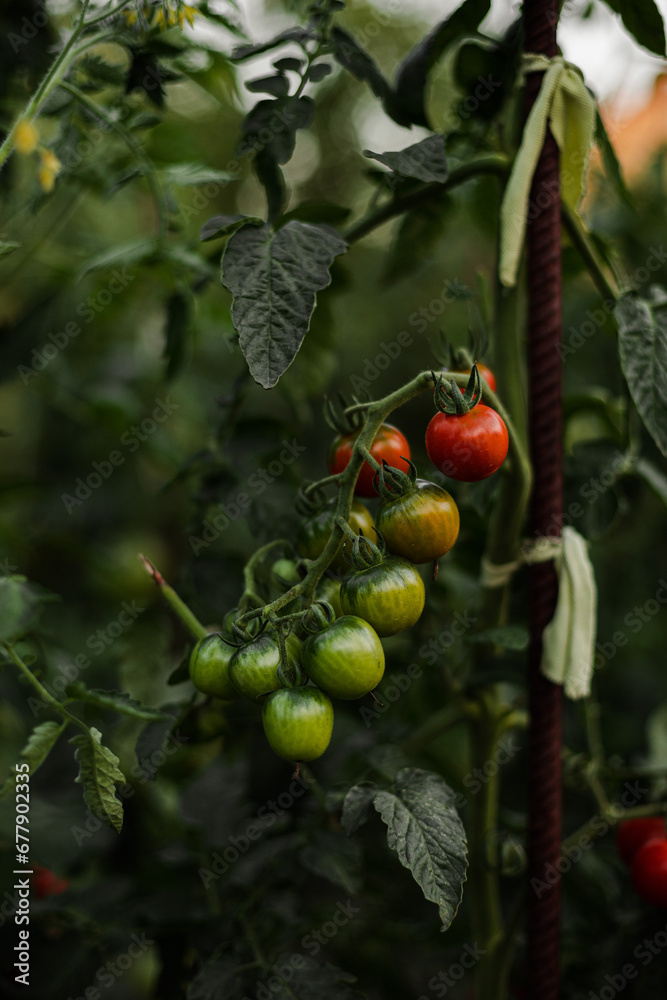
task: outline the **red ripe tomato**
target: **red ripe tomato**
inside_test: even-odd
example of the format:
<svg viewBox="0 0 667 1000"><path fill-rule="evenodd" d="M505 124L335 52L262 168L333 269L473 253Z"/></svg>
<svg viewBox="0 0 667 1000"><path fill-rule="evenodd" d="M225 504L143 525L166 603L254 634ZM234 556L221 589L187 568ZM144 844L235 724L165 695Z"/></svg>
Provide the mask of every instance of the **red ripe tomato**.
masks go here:
<svg viewBox="0 0 667 1000"><path fill-rule="evenodd" d="M466 482L477 482L495 473L505 460L509 445L509 436L504 420L495 410L480 402L463 414L449 414L438 412L431 420L427 428L425 441L429 458L442 473L456 480Z"/></svg>
<svg viewBox="0 0 667 1000"><path fill-rule="evenodd" d="M635 890L642 900L652 905L660 907L667 907L667 837L660 840L650 840L644 843L635 854L631 867L631 878Z"/></svg>
<svg viewBox="0 0 667 1000"><path fill-rule="evenodd" d="M407 473L409 469L408 461L411 456L410 446L402 432L392 425L386 423L381 426L372 443L370 454L380 465L384 459L388 465ZM355 441L359 432L347 435L338 435L330 445L327 461L330 474L342 473L349 463ZM375 498L377 494L373 486L374 471L368 463L364 462L360 471L354 491L355 495L368 498Z"/></svg>
<svg viewBox="0 0 667 1000"><path fill-rule="evenodd" d="M617 825L615 837L617 850L624 863L629 866L638 850L647 842L655 840L665 840L667 834L664 819L659 817L648 817L628 820Z"/></svg>
<svg viewBox="0 0 667 1000"><path fill-rule="evenodd" d="M38 899L60 894L68 888L70 883L67 879L63 879L54 874L51 870L43 866L35 865L33 869L33 874L31 878L31 884L33 892Z"/></svg>

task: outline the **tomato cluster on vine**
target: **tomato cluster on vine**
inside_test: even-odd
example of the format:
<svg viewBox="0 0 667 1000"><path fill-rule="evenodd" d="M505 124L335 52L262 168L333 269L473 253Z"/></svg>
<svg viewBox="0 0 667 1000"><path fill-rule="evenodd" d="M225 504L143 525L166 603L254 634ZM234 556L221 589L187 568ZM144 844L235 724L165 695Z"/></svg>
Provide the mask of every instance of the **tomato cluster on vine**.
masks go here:
<svg viewBox="0 0 667 1000"><path fill-rule="evenodd" d="M274 603L282 615L276 614L271 605L228 612L222 630L199 639L190 657L190 678L199 691L224 699L242 697L262 705L262 722L269 745L280 757L296 762L315 760L327 749L333 730L334 713L331 698L346 701L365 697L375 689L384 675L385 657L381 639L413 627L425 607L426 591L419 565L436 562L454 547L460 528L459 510L452 496L440 485L417 477L409 443L398 428L382 422L367 448L364 443L365 424L358 423L334 439L328 455L329 478L302 490L296 504L303 518L296 538L297 559L280 558L273 563L271 578L283 596ZM437 413L426 430L426 449L434 464L453 478L469 482L486 478L500 467L508 450L508 432L500 414L481 403L482 389L478 370L474 364L465 391L433 375ZM348 490L349 500L327 499L322 488L333 483ZM358 498L377 498L375 516ZM358 471L354 483L346 471L353 460ZM310 569L317 566L317 578L308 584Z"/></svg>

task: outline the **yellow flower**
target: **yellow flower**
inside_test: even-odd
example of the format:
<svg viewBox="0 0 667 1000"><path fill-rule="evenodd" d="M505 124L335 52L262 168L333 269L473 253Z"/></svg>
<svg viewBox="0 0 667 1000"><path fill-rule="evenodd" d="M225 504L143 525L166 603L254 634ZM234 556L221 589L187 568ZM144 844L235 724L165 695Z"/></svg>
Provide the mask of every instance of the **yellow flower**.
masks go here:
<svg viewBox="0 0 667 1000"><path fill-rule="evenodd" d="M38 177L40 185L45 193L49 193L53 190L55 183L55 178L62 169L62 165L56 156L50 150L44 149L40 149L41 166L38 172Z"/></svg>
<svg viewBox="0 0 667 1000"><path fill-rule="evenodd" d="M30 154L36 149L39 138L39 132L36 126L30 121L26 120L22 120L17 126L15 136L15 147L18 152L24 154Z"/></svg>
<svg viewBox="0 0 667 1000"><path fill-rule="evenodd" d="M164 11L161 7L156 14L155 24L160 30L166 26L167 22Z"/></svg>
<svg viewBox="0 0 667 1000"><path fill-rule="evenodd" d="M189 5L184 5L182 9L181 17L183 17L189 22L190 26L194 26L194 20L197 13L197 9ZM182 27L182 20L181 25Z"/></svg>
<svg viewBox="0 0 667 1000"><path fill-rule="evenodd" d="M128 25L132 26L133 25L138 22L138 15L136 11L129 10L131 11L124 11L123 15Z"/></svg>
<svg viewBox="0 0 667 1000"><path fill-rule="evenodd" d="M168 12L168 23L170 27L178 23L178 15L175 10L169 9Z"/></svg>

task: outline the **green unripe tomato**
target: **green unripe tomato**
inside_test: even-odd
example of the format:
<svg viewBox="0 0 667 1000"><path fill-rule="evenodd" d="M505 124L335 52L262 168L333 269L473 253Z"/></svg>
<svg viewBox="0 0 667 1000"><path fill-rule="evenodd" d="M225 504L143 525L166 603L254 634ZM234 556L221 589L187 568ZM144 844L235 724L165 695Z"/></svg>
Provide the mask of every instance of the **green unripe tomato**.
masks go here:
<svg viewBox="0 0 667 1000"><path fill-rule="evenodd" d="M270 746L277 755L285 760L308 762L320 757L328 747L332 735L334 714L331 701L324 692L314 687L306 686L295 688L283 688L270 694L263 705L262 714L263 728Z"/></svg>
<svg viewBox="0 0 667 1000"><path fill-rule="evenodd" d="M238 695L231 682L229 671L230 663L236 651L234 646L228 644L220 633L211 633L198 641L192 651L189 664L189 671L192 682L197 689L206 694L210 694L223 699L233 699Z"/></svg>
<svg viewBox="0 0 667 1000"><path fill-rule="evenodd" d="M280 688L281 684L278 675L278 668L280 664L280 649L276 636L270 632L265 632L246 644L238 648L231 659L229 670L231 682L238 694L250 700L255 700ZM286 647L289 656L300 662L302 643L293 633L286 638Z"/></svg>
<svg viewBox="0 0 667 1000"><path fill-rule="evenodd" d="M384 674L385 662L384 650L377 634L369 624L361 618L347 615L339 618L326 628L309 636L304 643L302 655L302 664L315 684L331 696L346 700L361 698L375 688Z"/></svg>
<svg viewBox="0 0 667 1000"><path fill-rule="evenodd" d="M382 501L376 515L377 527L385 542L388 551L417 564L437 560L451 549L457 539L460 523L458 508L449 493L440 486L424 480L418 480L408 492L400 496Z"/></svg>
<svg viewBox="0 0 667 1000"><path fill-rule="evenodd" d="M411 627L419 618L425 605L425 590L423 580L414 565L404 558L390 556L378 564L365 569L351 572L342 582L340 591L341 605L345 615L358 616L368 622L381 637L393 635Z"/></svg>
<svg viewBox="0 0 667 1000"><path fill-rule="evenodd" d="M297 584L301 578L294 560L282 558L273 563L271 573L273 582L280 588L282 592Z"/></svg>

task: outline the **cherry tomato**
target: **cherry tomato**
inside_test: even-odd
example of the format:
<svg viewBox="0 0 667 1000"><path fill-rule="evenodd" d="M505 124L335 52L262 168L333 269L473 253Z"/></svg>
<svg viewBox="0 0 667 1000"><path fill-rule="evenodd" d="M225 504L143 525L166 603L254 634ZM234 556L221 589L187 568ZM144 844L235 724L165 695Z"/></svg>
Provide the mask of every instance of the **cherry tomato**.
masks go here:
<svg viewBox="0 0 667 1000"><path fill-rule="evenodd" d="M232 699L236 697L236 692L231 682L229 672L230 662L235 652L235 647L226 642L222 635L218 633L212 633L199 640L192 651L189 664L189 671L192 682L197 689L204 693L213 695L225 699Z"/></svg>
<svg viewBox="0 0 667 1000"><path fill-rule="evenodd" d="M283 688L270 694L263 705L262 714L263 728L270 746L277 755L289 761L311 761L321 756L329 745L333 728L333 707L327 695L316 687L307 686L295 688Z"/></svg>
<svg viewBox="0 0 667 1000"><path fill-rule="evenodd" d="M315 559L322 553L329 539L334 522L337 500L332 500L319 512L305 519L302 523L298 533L297 544L298 551L304 558ZM360 501L356 500L352 503L348 523L356 534L362 533L367 537L374 538L374 524L372 515ZM343 553L344 549L349 552L351 547L350 540L343 539L330 565L331 570L343 574L348 571L349 565Z"/></svg>
<svg viewBox="0 0 667 1000"><path fill-rule="evenodd" d="M627 820L618 824L615 835L616 845L619 855L628 867L638 850L644 843L654 840L664 840L667 836L665 820L659 816Z"/></svg>
<svg viewBox="0 0 667 1000"><path fill-rule="evenodd" d="M58 895L65 891L70 885L69 880L58 877L54 872L43 866L35 865L33 868L33 874L31 877L31 888L37 898L40 899L55 895Z"/></svg>
<svg viewBox="0 0 667 1000"><path fill-rule="evenodd" d="M639 848L634 856L631 866L631 877L634 888L641 899L652 905L660 907L667 907L667 838L660 840L650 840L646 842Z"/></svg>
<svg viewBox="0 0 667 1000"><path fill-rule="evenodd" d="M372 626L379 636L389 636L411 627L419 618L425 605L425 590L423 580L413 564L400 557L390 555L380 563L362 570L354 570L342 581L340 595L343 614L361 617Z"/></svg>
<svg viewBox="0 0 667 1000"><path fill-rule="evenodd" d="M238 648L232 657L229 667L229 674L232 684L239 695L251 700L255 700L280 688L281 684L278 674L278 668L280 664L280 649L276 636L269 632L264 632L248 643ZM301 653L301 641L292 632L286 639L287 654L299 661Z"/></svg>
<svg viewBox="0 0 667 1000"><path fill-rule="evenodd" d="M414 563L424 563L438 559L452 548L458 536L460 523L458 508L449 493L437 485L424 480L417 480L412 489L402 496L382 501L376 515L377 526L390 552L403 557Z"/></svg>
<svg viewBox="0 0 667 1000"><path fill-rule="evenodd" d="M509 436L504 420L495 410L480 402L464 414L447 414L439 412L431 419L426 432L426 448L430 459L439 471L456 480L467 482L476 482L486 478L498 470L506 458L509 445Z"/></svg>
<svg viewBox="0 0 667 1000"><path fill-rule="evenodd" d="M350 700L362 697L375 688L384 674L385 660L383 647L377 634L367 622L360 618L348 615L343 615L322 631L310 635L304 642L302 664L315 684L330 695L345 700Z"/></svg>
<svg viewBox="0 0 667 1000"><path fill-rule="evenodd" d="M370 449L370 454L380 465L383 459L391 466L407 472L409 468L407 461L411 456L410 447L402 432L392 425L384 423L380 428L374 439ZM330 473L335 474L343 471L349 463L358 432L349 435L336 437L330 447L327 460ZM355 495L374 499L377 495L373 485L374 471L368 463L364 461L355 486Z"/></svg>

